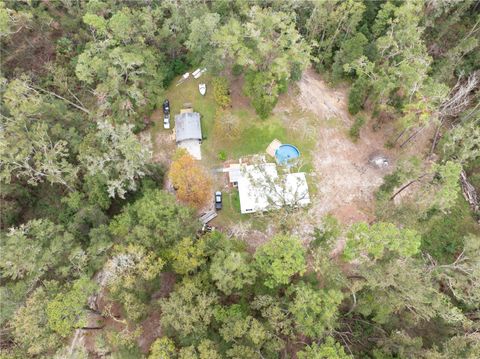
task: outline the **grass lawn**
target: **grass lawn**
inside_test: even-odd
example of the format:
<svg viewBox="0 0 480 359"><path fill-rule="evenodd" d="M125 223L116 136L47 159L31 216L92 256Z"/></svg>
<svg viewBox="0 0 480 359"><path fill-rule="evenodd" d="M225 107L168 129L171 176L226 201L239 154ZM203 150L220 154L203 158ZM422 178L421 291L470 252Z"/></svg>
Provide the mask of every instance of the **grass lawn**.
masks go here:
<svg viewBox="0 0 480 359"><path fill-rule="evenodd" d="M238 222L249 218L244 218L245 216L241 214L240 209L240 204L238 190L233 189L229 192L224 192L222 200L223 200L223 206L222 210L218 212L218 216L215 220L215 225L220 226L228 226L231 222L238 223Z"/></svg>

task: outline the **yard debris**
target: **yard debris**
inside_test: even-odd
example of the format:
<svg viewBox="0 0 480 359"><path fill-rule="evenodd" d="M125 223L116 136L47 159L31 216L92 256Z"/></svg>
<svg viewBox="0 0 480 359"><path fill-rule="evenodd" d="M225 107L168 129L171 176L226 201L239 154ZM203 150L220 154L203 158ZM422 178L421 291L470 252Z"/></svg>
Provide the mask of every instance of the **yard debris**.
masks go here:
<svg viewBox="0 0 480 359"><path fill-rule="evenodd" d="M377 151L371 153L368 157L368 163L370 163L373 167L378 168L385 168L389 166L390 162L387 156Z"/></svg>
<svg viewBox="0 0 480 359"><path fill-rule="evenodd" d="M384 155L376 153L374 153L369 156L369 163L375 167L381 169L385 168L389 166L389 162L388 158Z"/></svg>
<svg viewBox="0 0 480 359"><path fill-rule="evenodd" d="M204 224L206 224L212 220L218 215L215 210L212 210L202 214L199 218L200 222L201 222Z"/></svg>
<svg viewBox="0 0 480 359"><path fill-rule="evenodd" d="M201 74L201 69L199 68L193 72L192 75L196 80Z"/></svg>
<svg viewBox="0 0 480 359"><path fill-rule="evenodd" d="M185 72L184 76L183 74L181 78L177 83L176 86L178 86L184 82L189 78L190 74L188 71L186 74Z"/></svg>
<svg viewBox="0 0 480 359"><path fill-rule="evenodd" d="M460 174L460 179L462 190L463 196L464 194L465 199L469 204L473 212L480 215L480 211L479 198L475 188L468 180L467 176L464 170L462 170ZM480 219L479 218L478 223L480 223Z"/></svg>
<svg viewBox="0 0 480 359"><path fill-rule="evenodd" d="M200 69L200 68L196 70L192 73L192 74L195 79L198 79L203 73L207 71L207 69L206 68Z"/></svg>

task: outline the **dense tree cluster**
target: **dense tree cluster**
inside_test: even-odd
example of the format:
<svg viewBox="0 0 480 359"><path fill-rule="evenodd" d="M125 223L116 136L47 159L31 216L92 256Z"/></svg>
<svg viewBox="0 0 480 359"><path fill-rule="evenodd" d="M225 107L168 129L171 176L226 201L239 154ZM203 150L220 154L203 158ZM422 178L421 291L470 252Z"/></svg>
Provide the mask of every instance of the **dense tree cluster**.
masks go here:
<svg viewBox="0 0 480 359"><path fill-rule="evenodd" d="M71 345L78 330L99 331L94 347L105 358L301 358L480 358L480 236L468 204L463 200L459 175L470 177L473 188L480 189L480 50L480 6L478 1L363 0L302 1L136 1L94 0L86 1L0 1L0 43L2 54L0 80L0 358L85 358L87 351ZM211 182L207 173L186 152L178 152L168 172L178 198L162 190L166 169L152 162L151 144L137 133L145 127L144 117L161 105L163 90L174 78L193 67L206 66L214 78L214 95L219 109L231 106L229 83L232 76L242 76L243 90L260 118L268 118L279 98L311 65L331 82L350 85L348 109L353 114L370 111L380 124L389 121L396 132L389 144L401 148L428 126L436 128L429 159L403 158L376 194L377 221L343 227L328 215L311 232L312 242L291 233L277 233L251 253L244 242L221 232L202 233L195 211L211 199ZM160 313L161 336L155 337L148 353L141 353L138 345L143 323L153 313ZM233 133L240 120L219 115L215 130ZM409 202L395 203L404 190L418 184L417 196ZM105 304L101 308L91 303L100 297ZM109 323L100 329L93 317Z"/></svg>

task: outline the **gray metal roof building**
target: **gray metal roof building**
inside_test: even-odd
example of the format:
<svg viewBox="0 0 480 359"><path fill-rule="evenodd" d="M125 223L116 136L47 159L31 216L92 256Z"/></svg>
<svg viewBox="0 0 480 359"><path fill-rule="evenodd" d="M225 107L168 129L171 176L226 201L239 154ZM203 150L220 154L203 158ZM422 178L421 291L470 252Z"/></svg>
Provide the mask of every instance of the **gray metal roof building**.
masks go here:
<svg viewBox="0 0 480 359"><path fill-rule="evenodd" d="M175 116L175 126L176 140L177 144L183 141L190 140L202 140L202 136L200 118L200 114L195 112L189 112L187 113L182 113Z"/></svg>

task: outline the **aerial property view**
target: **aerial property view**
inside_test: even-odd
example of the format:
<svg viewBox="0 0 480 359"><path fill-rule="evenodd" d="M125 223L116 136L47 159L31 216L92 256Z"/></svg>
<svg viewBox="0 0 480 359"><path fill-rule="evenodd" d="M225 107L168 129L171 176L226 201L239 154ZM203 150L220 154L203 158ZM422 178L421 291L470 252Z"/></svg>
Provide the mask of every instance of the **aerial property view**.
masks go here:
<svg viewBox="0 0 480 359"><path fill-rule="evenodd" d="M26 1L0 0L0 359L354 359L480 359L480 2L476 0L441 1L351 0L152 0L146 1L90 0Z"/></svg>

